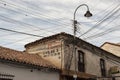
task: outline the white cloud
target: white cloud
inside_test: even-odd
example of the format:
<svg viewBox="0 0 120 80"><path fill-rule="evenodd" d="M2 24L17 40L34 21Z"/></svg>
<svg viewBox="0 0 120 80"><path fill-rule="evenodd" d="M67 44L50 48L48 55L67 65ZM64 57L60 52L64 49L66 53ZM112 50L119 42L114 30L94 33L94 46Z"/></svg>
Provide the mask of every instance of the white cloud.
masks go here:
<svg viewBox="0 0 120 80"><path fill-rule="evenodd" d="M81 21L80 29L85 31L81 31L84 32L85 32L89 29L95 25L96 21L98 21L105 17L104 15L111 11L112 9L118 5L119 1L120 0L88 0L61 0L20 0L1 0L2 4L0 4L0 6L4 7L5 8L0 8L1 12L0 13L1 16L3 16L17 20L21 22L15 22L11 20L7 19L6 20L10 22L3 22L0 16L0 26L3 28L13 29L19 31L21 31L33 34L47 36L63 31L72 34L72 27L71 29L72 24L73 14L76 7L81 4L87 4L94 16L88 19L83 17L83 15L86 10L86 8L84 7L82 7L77 11L76 18L80 23ZM18 49L19 50L23 50L23 48L24 44L35 40L39 38L32 37L27 40L20 41L19 40L23 39L30 36L21 35L15 34L17 35L9 35L9 37L5 37L1 38L0 43L1 41L0 45L5 46L16 49L17 47ZM111 24L105 25L109 22L108 20L103 24L98 27L94 30L90 32L88 36L93 35L91 34L96 34L114 26L118 25L120 22L120 18L117 18L117 19L110 23ZM112 33L105 36L101 36L102 37L94 39L90 40L87 40L93 44L98 45L100 45L107 40L104 39L108 38L106 36L109 36L109 38L118 36L119 32L119 31ZM2 45L5 43L9 43L9 38L13 42L18 40L19 42L12 45L13 44L7 45ZM107 41L118 42L120 42L118 38L116 39L112 39ZM36 27L40 28L43 30L31 31L38 29ZM114 17L109 19L109 20L113 20L116 15L114 15ZM4 34L3 30L2 33L0 30L0 34L1 34L5 35ZM31 26L26 24L23 24L25 23L32 24ZM99 43L97 42L95 41L99 41ZM76 35L79 36L80 34ZM106 26L106 27L103 26L107 25ZM18 45L18 47L15 46ZM4 32L7 33L9 32ZM4 5L5 4L7 5ZM8 9L5 9L6 8ZM48 32L49 31L51 32Z"/></svg>

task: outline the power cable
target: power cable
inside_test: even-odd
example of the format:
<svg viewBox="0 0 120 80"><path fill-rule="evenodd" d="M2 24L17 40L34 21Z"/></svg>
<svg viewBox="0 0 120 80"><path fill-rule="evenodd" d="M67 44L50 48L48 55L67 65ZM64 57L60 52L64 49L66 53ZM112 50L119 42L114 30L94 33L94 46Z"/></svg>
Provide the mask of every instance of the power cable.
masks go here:
<svg viewBox="0 0 120 80"><path fill-rule="evenodd" d="M110 11L112 6L113 8L114 4L115 3L112 4L103 11L98 11L100 12L97 13L102 13L101 15L103 15L103 13L101 12L104 12L105 15L107 9L108 10L109 9ZM81 23L87 23L85 22L78 22L79 25L81 25ZM98 22L96 24L99 22L95 21L91 21L93 22ZM95 15L94 13L94 16L98 14L96 13ZM90 21L90 23L91 23L91 22ZM79 27L79 26L78 25L78 27ZM82 32L82 34L83 34L83 33ZM83 37L83 36L82 35L82 37ZM85 38L85 37L84 36L84 38Z"/></svg>
<svg viewBox="0 0 120 80"><path fill-rule="evenodd" d="M22 10L24 12L31 14L30 16L37 18L40 17L41 18L41 16L44 16L41 13L38 13L39 15L35 14L35 13L30 13L33 12L32 10L27 8L27 11L23 9L26 9L26 8L20 6L17 6L15 4L9 3L7 2L2 0L0 0L2 2L5 2L1 4L5 4L15 8L16 7L18 9ZM40 19L43 21L48 23L51 23L51 24L58 25L58 26L62 26L67 24L63 24L63 25L60 24L57 24L58 23L50 22L51 19L50 19L46 17L47 20ZM28 12L28 10L31 10L31 12ZM7 3L7 4L6 3ZM26 15L26 14L25 14ZM41 15L41 16L40 16Z"/></svg>
<svg viewBox="0 0 120 80"><path fill-rule="evenodd" d="M8 29L2 28L0 28L0 30L10 31L11 32L18 33L31 36L39 37L43 37L45 36L41 36L33 34L22 32L17 31Z"/></svg>
<svg viewBox="0 0 120 80"><path fill-rule="evenodd" d="M21 40L16 40L16 41L4 44L2 45L6 45L4 46L14 44L19 42L22 41L32 38L30 37L26 37L28 38L19 39Z"/></svg>
<svg viewBox="0 0 120 80"><path fill-rule="evenodd" d="M90 39L92 37L93 39L95 35L97 38L97 34L99 36L101 33L103 35L104 32L108 32L107 31L107 30L103 32L101 32L99 33L94 35L94 34L83 39L87 40L85 39ZM105 28L107 26L111 24L114 20L118 18L119 15L120 17L120 14L115 17L113 18L115 19L113 19L108 23L104 26L103 25L100 29L103 27ZM94 33L96 33L95 31ZM114 30L114 27L113 28ZM112 28L111 27L111 29L112 29ZM109 29L108 28L108 30L109 30ZM97 32L98 32L98 31L97 30ZM107 34L108 33L106 33L106 34Z"/></svg>
<svg viewBox="0 0 120 80"><path fill-rule="evenodd" d="M112 4L107 7L107 8L103 10L98 12L95 14L93 15L95 16L99 15L100 12L100 15L103 15L110 12L108 11L111 10L112 10L115 5L114 4L116 3L113 2ZM100 17L95 17L98 18Z"/></svg>
<svg viewBox="0 0 120 80"><path fill-rule="evenodd" d="M120 26L119 28L120 25L118 25L115 27L113 27L106 30L100 33L96 34L92 36L90 36L86 38L83 39L87 40L85 39L91 39L96 38L102 36L106 34L110 34L109 33L120 29Z"/></svg>
<svg viewBox="0 0 120 80"><path fill-rule="evenodd" d="M111 17L115 14L120 10L120 8L114 12L113 11L120 6L120 4L118 5L116 5L118 6L114 8L111 12L106 15L105 16L104 18L100 20L97 24L88 30L84 33L79 36L80 37L86 34L94 29L100 25L105 21ZM113 13L112 14L112 12L113 12Z"/></svg>
<svg viewBox="0 0 120 80"><path fill-rule="evenodd" d="M21 21L15 20L11 18L10 18L0 15L0 19L4 21L5 21L15 24L24 25L32 28L36 28L37 30L40 29L38 30L43 30L48 32L55 33L55 32L47 30L45 30L41 28L31 24L26 23ZM30 28L29 27L29 29L30 29ZM33 31L34 31L34 30L33 29Z"/></svg>
<svg viewBox="0 0 120 80"><path fill-rule="evenodd" d="M14 24L18 24L23 26L24 24L25 28L27 25L29 29L33 29L31 30L34 31L38 31L42 30L47 32L56 33L52 31L56 31L54 30L50 31L50 30L43 29L35 26L33 25L32 27L32 24L30 24L16 20L3 16L0 15L0 19L6 22L8 22ZM39 28L35 30L33 28L35 27L35 28ZM56 30L58 30L57 28ZM30 28L30 27L31 27L31 28Z"/></svg>
<svg viewBox="0 0 120 80"><path fill-rule="evenodd" d="M1 7L5 9L7 8ZM11 22L11 21L12 20L8 21ZM27 24L29 25L28 22ZM34 30L37 31L39 30ZM67 28L66 26L65 28ZM14 21L13 22L14 24ZM24 21L24 23L25 23L25 22ZM21 24L21 23L20 22L20 24ZM31 26L31 25L30 24L30 26ZM34 27L35 27L35 26L34 25ZM61 26L60 27L61 29ZM38 28L38 27L37 26L37 28ZM69 28L69 27L68 26L68 28ZM49 32L49 31L48 30L48 32Z"/></svg>
<svg viewBox="0 0 120 80"><path fill-rule="evenodd" d="M38 13L42 11L34 9L32 7L35 7L33 6L30 8L31 7L27 7L20 4L22 8L23 6L25 10L26 9L29 10L33 10L33 11ZM54 12L56 12L61 13L58 11L59 7L56 11L54 8ZM50 16L45 15L45 17L49 18L51 16L49 15ZM44 9L38 6L37 8L40 9ZM53 14L52 18L56 18L58 17L55 17ZM21 0L21 2L25 3L24 2L26 1ZM70 8L66 6L65 8L68 8L66 9ZM27 4L29 4L28 2ZM15 4L14 3L14 5L15 5ZM69 9L69 10L70 10L71 9ZM71 12L72 12L72 11L71 10ZM43 15L43 14L42 13L42 15ZM67 17L67 19L68 19L68 18Z"/></svg>
<svg viewBox="0 0 120 80"><path fill-rule="evenodd" d="M91 28L83 34L80 36L80 37L86 34L100 25L105 21L111 17L119 11L119 9L116 11L105 19L104 19L99 23L95 25L95 26Z"/></svg>

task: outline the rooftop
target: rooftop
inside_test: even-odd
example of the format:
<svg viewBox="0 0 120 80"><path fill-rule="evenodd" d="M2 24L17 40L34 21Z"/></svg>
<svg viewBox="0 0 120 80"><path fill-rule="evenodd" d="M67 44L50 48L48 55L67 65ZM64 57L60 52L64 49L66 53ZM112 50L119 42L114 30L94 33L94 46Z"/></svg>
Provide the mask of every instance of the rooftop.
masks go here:
<svg viewBox="0 0 120 80"><path fill-rule="evenodd" d="M120 57L120 44L116 43L105 42L101 47L103 49L115 55Z"/></svg>
<svg viewBox="0 0 120 80"><path fill-rule="evenodd" d="M116 43L106 42L100 47L102 47L107 44L108 44L120 47L120 43Z"/></svg>
<svg viewBox="0 0 120 80"><path fill-rule="evenodd" d="M60 33L46 37L43 38L30 43L26 44L25 47L36 45L36 44L41 43L45 41L47 41L51 39L55 39L60 37L58 36L68 36L73 37L73 35L68 34L64 32L62 32Z"/></svg>
<svg viewBox="0 0 120 80"><path fill-rule="evenodd" d="M22 63L20 64L24 63L28 65L31 65L40 67L44 67L49 68L56 69L56 67L54 65L47 61L41 58L39 55L35 54L29 54L24 52L18 51L11 49L3 47L0 46L0 60L5 60L15 62Z"/></svg>
<svg viewBox="0 0 120 80"><path fill-rule="evenodd" d="M93 51L98 54L103 55L110 58L115 58L118 62L120 59L120 57L116 55L101 48L87 42L77 37L76 38L76 42L78 42L77 46L79 46L83 48L87 49L91 51ZM63 39L63 38L67 39L72 42L73 36L73 35L68 34L64 32L62 32L60 33L46 37L43 38L27 44L25 46L26 48L31 47L35 45L37 45L41 43L45 43L43 42L48 41L55 39ZM117 46L120 46L120 45L117 44ZM105 54L102 54L103 53Z"/></svg>

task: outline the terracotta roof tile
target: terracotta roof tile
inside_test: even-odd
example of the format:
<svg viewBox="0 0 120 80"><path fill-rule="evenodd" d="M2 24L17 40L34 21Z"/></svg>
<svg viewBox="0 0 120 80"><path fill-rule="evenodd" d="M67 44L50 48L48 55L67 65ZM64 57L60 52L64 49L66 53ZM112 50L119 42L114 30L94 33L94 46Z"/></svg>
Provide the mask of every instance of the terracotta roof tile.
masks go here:
<svg viewBox="0 0 120 80"><path fill-rule="evenodd" d="M0 59L11 60L12 61L16 61L20 63L24 63L33 65L42 67L46 67L50 68L57 69L54 65L40 57L39 55L35 54L29 54L24 52L18 51L3 47L0 46Z"/></svg>

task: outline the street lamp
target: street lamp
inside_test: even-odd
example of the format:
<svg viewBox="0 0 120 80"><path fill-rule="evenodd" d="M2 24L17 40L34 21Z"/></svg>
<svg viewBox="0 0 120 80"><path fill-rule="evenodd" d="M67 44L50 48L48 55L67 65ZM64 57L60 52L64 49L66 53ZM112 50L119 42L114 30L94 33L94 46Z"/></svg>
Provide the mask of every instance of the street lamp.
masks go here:
<svg viewBox="0 0 120 80"><path fill-rule="evenodd" d="M75 8L73 21L74 29L74 35L76 35L76 31L77 27L76 29L77 20L75 20L76 16L76 13L79 8L83 6L86 6L87 8L87 10L85 14L83 15L86 17L91 17L92 15L92 13L90 13L89 8L87 4L83 4L79 5L76 9Z"/></svg>
<svg viewBox="0 0 120 80"><path fill-rule="evenodd" d="M76 8L74 12L74 16L73 20L74 30L73 28L74 32L73 30L74 38L73 49L74 55L75 67L75 75L74 73L73 78L76 80L77 79L77 75L76 64L76 56L75 43L75 38L77 29L76 24L77 24L77 20L75 20L76 16L76 13L79 8L83 6L86 6L87 8L87 10L85 14L83 15L86 17L91 17L92 15L89 10L89 8L87 4L82 4L80 5Z"/></svg>

